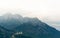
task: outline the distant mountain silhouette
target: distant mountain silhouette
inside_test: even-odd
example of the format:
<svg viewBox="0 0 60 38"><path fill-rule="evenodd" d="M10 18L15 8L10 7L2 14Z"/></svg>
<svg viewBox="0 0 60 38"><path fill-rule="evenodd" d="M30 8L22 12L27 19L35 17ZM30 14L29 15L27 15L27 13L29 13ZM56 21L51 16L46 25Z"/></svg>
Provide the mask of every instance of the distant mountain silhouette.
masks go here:
<svg viewBox="0 0 60 38"><path fill-rule="evenodd" d="M10 35L11 35L11 36L15 34L17 32L23 32L23 35L20 37L24 38L30 37L31 38L60 38L60 31L59 31L45 23L41 21L37 18L35 18L23 17L17 14L14 15L10 14L6 14L2 16L0 16L0 26L3 26L1 27L0 28L0 33L7 33L2 35L7 35L5 36ZM5 38L11 37L9 36ZM9 30L6 30L7 29ZM17 35L20 36L18 38L21 36ZM23 36L24 37L22 37L22 36Z"/></svg>

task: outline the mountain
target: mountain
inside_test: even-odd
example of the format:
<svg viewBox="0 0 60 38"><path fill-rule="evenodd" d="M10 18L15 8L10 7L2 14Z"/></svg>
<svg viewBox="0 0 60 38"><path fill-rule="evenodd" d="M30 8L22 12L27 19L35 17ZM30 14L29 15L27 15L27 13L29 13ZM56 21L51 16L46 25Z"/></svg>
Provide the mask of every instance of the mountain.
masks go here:
<svg viewBox="0 0 60 38"><path fill-rule="evenodd" d="M16 38L20 38L21 35L21 38L60 38L60 31L56 30L56 29L41 21L38 18L29 18L29 17L23 17L17 14L15 14L13 15L13 14L5 14L6 15L0 16L0 26L2 26L3 28L0 27L0 29L2 31L2 33L7 33L2 35L6 35L7 37L6 38L10 38L10 37L15 36ZM20 34L21 31L23 34L22 35ZM17 35L15 33L17 33L18 32L18 34ZM1 29L3 29L3 31ZM7 31L6 29L8 29ZM16 35L16 36L15 36ZM17 37L16 36L17 36Z"/></svg>
<svg viewBox="0 0 60 38"><path fill-rule="evenodd" d="M21 23L22 25L22 19L23 17L22 16L15 14L17 15L8 14L4 14L6 15L0 16L0 25L8 29L12 29L15 28L15 27L20 25Z"/></svg>
<svg viewBox="0 0 60 38"><path fill-rule="evenodd" d="M59 34L60 36L60 32L55 29L56 28L51 27L45 23L42 22L36 19L32 19L30 20L29 18L29 21L25 23L24 23L19 26L13 29L18 32L23 32L23 35L30 36L33 38L60 38Z"/></svg>

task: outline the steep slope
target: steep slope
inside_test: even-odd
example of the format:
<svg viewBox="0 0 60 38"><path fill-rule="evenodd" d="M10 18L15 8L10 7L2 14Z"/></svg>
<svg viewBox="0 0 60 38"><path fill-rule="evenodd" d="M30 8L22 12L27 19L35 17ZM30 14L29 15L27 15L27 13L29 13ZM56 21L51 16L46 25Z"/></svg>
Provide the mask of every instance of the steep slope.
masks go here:
<svg viewBox="0 0 60 38"><path fill-rule="evenodd" d="M60 36L60 32L55 29L52 27L51 27L48 25L40 21L36 18L32 19L29 19L29 21L22 24L14 29L15 31L19 32L23 32L23 35L30 36L33 38L60 38L59 34Z"/></svg>

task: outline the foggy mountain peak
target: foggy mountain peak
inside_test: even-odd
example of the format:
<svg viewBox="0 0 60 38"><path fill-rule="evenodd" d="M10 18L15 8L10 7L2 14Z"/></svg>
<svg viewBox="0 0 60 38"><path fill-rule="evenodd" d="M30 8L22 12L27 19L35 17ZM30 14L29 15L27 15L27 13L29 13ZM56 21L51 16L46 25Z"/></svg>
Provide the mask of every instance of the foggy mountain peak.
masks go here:
<svg viewBox="0 0 60 38"><path fill-rule="evenodd" d="M35 18L23 17L18 14L6 14L2 16L0 16L0 26L5 27L4 28L3 30L6 28L7 30L8 28L7 33L9 34L9 30L13 30L14 32L12 33L19 32L23 32L23 35L30 36L33 38L46 38L44 37L49 38L59 38L60 32L54 28L49 26L49 25L41 21L37 18ZM2 29L1 27L0 27L1 29L0 29L2 31L1 28ZM6 30L5 29L5 31L6 31ZM13 31L10 32L12 34L11 32Z"/></svg>
<svg viewBox="0 0 60 38"><path fill-rule="evenodd" d="M7 13L2 16L1 17L5 19L20 19L21 21L21 19L25 21L35 21L40 20L36 17L32 18L28 17L24 17L18 14Z"/></svg>
<svg viewBox="0 0 60 38"><path fill-rule="evenodd" d="M7 13L7 14L2 15L4 16L0 16L0 24L3 26L8 28L9 29L10 29L17 26L19 26L19 25L27 22L31 22L32 24L36 24L40 21L39 20L38 18L34 18L24 17L20 16L22 15L16 14ZM11 27L11 28L10 28L10 27Z"/></svg>
<svg viewBox="0 0 60 38"><path fill-rule="evenodd" d="M2 16L9 17L20 17L21 19L22 16L18 14L7 13Z"/></svg>

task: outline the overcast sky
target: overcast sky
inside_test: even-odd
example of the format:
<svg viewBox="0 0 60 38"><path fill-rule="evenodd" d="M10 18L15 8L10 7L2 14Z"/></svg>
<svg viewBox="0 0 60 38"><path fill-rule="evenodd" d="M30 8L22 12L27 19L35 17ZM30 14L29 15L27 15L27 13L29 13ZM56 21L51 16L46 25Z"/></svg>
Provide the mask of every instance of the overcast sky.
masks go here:
<svg viewBox="0 0 60 38"><path fill-rule="evenodd" d="M60 30L60 0L0 0L0 15L4 15L3 14L11 12L11 13L15 14L19 14L23 16L35 17L39 17L38 18L52 26L53 26Z"/></svg>

